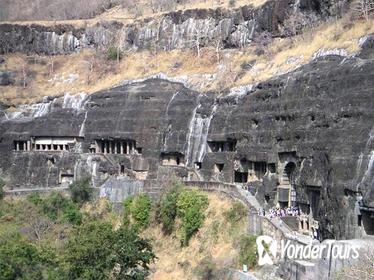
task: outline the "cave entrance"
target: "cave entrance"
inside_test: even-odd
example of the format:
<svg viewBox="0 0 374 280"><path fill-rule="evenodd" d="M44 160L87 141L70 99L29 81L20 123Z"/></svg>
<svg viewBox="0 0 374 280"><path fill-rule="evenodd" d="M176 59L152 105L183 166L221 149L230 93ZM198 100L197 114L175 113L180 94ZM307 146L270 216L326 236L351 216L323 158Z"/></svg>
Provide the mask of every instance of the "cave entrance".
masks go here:
<svg viewBox="0 0 374 280"><path fill-rule="evenodd" d="M215 163L214 168L215 173L221 173L223 171L224 165L223 163Z"/></svg>
<svg viewBox="0 0 374 280"><path fill-rule="evenodd" d="M200 170L202 167L202 162L195 162L194 165L196 170Z"/></svg>
<svg viewBox="0 0 374 280"><path fill-rule="evenodd" d="M280 179L280 184L278 187L278 202L280 207L282 208L289 207L293 206L293 207L297 206L297 197L294 182L294 172L296 168L296 164L293 162L288 162L284 167L282 175Z"/></svg>
<svg viewBox="0 0 374 280"><path fill-rule="evenodd" d="M164 153L164 151L161 155L162 165L167 166L180 166L184 165L184 155L178 152L170 152Z"/></svg>
<svg viewBox="0 0 374 280"><path fill-rule="evenodd" d="M245 172L235 171L234 176L234 182L239 183L247 183L248 181L248 172Z"/></svg>
<svg viewBox="0 0 374 280"><path fill-rule="evenodd" d="M297 165L293 162L288 162L284 168L283 174L282 176L282 180L287 183L292 184L294 180L294 173L296 166Z"/></svg>
<svg viewBox="0 0 374 280"><path fill-rule="evenodd" d="M317 217L317 214L319 210L320 194L320 190L318 187L314 187L308 186L308 196L310 208L310 212L311 212L314 219L318 218Z"/></svg>

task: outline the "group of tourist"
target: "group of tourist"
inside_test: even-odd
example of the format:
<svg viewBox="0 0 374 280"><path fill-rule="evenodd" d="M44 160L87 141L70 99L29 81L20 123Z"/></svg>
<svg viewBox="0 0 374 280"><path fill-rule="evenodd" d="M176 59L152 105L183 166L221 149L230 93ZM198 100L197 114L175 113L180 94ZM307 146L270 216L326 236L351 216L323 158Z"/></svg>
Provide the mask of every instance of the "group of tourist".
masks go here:
<svg viewBox="0 0 374 280"><path fill-rule="evenodd" d="M271 208L267 214L263 208L260 208L259 211L259 215L261 216L265 216L271 219L271 218L278 217L295 216L299 216L301 213L299 207L292 207L282 208L276 207L278 208Z"/></svg>
<svg viewBox="0 0 374 280"><path fill-rule="evenodd" d="M261 216L266 217L270 219L277 217L281 218L284 217L300 217L304 215L300 208L296 206L297 207L292 207L282 208L276 207L272 208L267 211L264 210L266 209L260 208L257 215ZM321 238L320 233L318 228L311 226L310 228L308 224L308 226L309 234L312 239L316 240L321 241ZM282 220L280 220L280 224L283 224Z"/></svg>

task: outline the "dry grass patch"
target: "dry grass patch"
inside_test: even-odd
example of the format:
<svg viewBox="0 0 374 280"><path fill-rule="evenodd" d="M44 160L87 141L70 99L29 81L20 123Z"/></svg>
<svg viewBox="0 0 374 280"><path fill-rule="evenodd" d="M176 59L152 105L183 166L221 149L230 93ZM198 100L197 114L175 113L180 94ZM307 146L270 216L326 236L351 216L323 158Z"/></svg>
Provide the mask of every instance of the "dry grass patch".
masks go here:
<svg viewBox="0 0 374 280"><path fill-rule="evenodd" d="M122 8L118 6L114 8L107 11L101 15L97 17L97 19L106 20L128 20L131 18L139 20L151 17L160 17L170 12L175 11L183 11L193 9L206 9L229 8L237 8L242 7L248 5L253 5L254 7L258 7L264 4L267 0L202 0L179 1L182 3L177 3L169 2L164 5L160 7L152 4L153 2L142 0L140 0L133 6L125 8Z"/></svg>
<svg viewBox="0 0 374 280"><path fill-rule="evenodd" d="M300 66L310 61L318 50L344 49L349 56L359 51L359 39L368 34L374 33L374 20L367 21L358 21L351 24L346 24L346 19L342 19L338 21L323 24L314 30L308 31L301 35L290 38L284 38L276 39L264 50L265 54L258 57L255 66L242 77L237 83L239 85L263 81L273 76L285 73L291 71Z"/></svg>
<svg viewBox="0 0 374 280"><path fill-rule="evenodd" d="M136 21L152 18L159 18L170 12L177 11L183 11L193 9L207 9L228 8L232 9L242 7L248 5L253 5L254 7L258 7L268 1L266 0L207 0L201 1L197 0L187 1L184 3L169 2L164 4L164 7L158 7L152 4L157 2L138 0L133 3L124 5L126 7L116 6L93 18L80 20L81 19L61 20L42 20L32 21L28 20L24 21L5 21L2 23L18 24L22 25L39 24L45 26L50 26L62 24L69 24L79 28L84 28L89 26L93 26L102 21L111 21L115 20L124 24L130 24Z"/></svg>
<svg viewBox="0 0 374 280"><path fill-rule="evenodd" d="M5 56L6 60L5 64L1 66L0 70L12 71L17 74L15 85L0 87L0 99L7 103L15 105L26 104L39 101L45 96L58 96L68 92L74 94L81 92L92 93L112 87L126 80L141 78L147 77L158 73L163 72L171 76L189 75L215 72L217 62L215 61L213 51L209 49L203 50L198 60L193 50L176 50L169 52L160 52L156 54L146 51L130 53L124 56L120 62L108 60L105 54L86 49L80 52L65 56L61 55L52 57L40 56L27 57L26 55L12 54ZM23 68L26 68L27 83L26 87L23 87Z"/></svg>
<svg viewBox="0 0 374 280"><path fill-rule="evenodd" d="M213 90L219 92L225 88L264 81L274 76L289 72L310 61L318 50L344 49L350 56L359 50L359 39L367 34L374 33L374 20L349 23L345 18L341 20L324 24L314 29L292 38L277 38L265 47L255 44L242 49L222 50L218 61L214 48L202 48L200 58L195 50L191 49L153 52L147 51L132 52L124 54L120 62L108 60L105 53L87 49L70 55L49 57L43 56L26 57L25 55L10 54L5 56L7 62L0 65L0 70L13 71L17 73L17 81L15 86L0 87L0 97L3 102L15 105L32 103L41 100L43 96L54 96L61 95L67 92L74 94L81 92L91 93L110 88L126 80L145 78L162 72L171 77L179 77L184 79L197 90L204 91ZM23 86L23 71L25 67L28 81L25 89Z"/></svg>

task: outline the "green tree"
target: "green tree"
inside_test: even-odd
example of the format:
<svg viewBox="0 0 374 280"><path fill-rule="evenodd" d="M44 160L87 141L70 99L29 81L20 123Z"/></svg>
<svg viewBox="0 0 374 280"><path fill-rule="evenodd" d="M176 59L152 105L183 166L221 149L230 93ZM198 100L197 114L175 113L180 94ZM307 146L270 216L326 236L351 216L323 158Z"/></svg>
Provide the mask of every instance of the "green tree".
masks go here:
<svg viewBox="0 0 374 280"><path fill-rule="evenodd" d="M160 203L158 217L159 220L162 224L162 229L165 234L170 234L172 233L177 215L177 203L178 197L181 191L181 186L177 185L175 185L162 199Z"/></svg>
<svg viewBox="0 0 374 280"><path fill-rule="evenodd" d="M53 192L47 197L43 199L40 205L44 214L53 220L57 220L59 216L62 211L67 205L69 203L67 198L62 195L61 193L57 192Z"/></svg>
<svg viewBox="0 0 374 280"><path fill-rule="evenodd" d="M152 205L150 198L148 196L144 194L140 194L140 195L135 197L133 201L132 210L132 216L134 220L135 224L139 229L143 229L147 227L149 225L151 213Z"/></svg>
<svg viewBox="0 0 374 280"><path fill-rule="evenodd" d="M135 231L126 227L122 227L116 231L112 230L112 225L108 223L100 221L91 221L78 227L73 233L66 247L65 256L68 279L144 279L148 272L148 265L155 257L150 244L147 240L140 238Z"/></svg>
<svg viewBox="0 0 374 280"><path fill-rule="evenodd" d="M139 230L144 229L149 225L150 221L152 205L150 198L146 194L141 194L134 197L127 198L123 203L124 207L124 224L129 224L132 220L134 228Z"/></svg>
<svg viewBox="0 0 374 280"><path fill-rule="evenodd" d="M125 227L121 227L116 233L116 242L114 245L114 253L115 251L114 261L117 265L116 275L116 279L124 279L128 280L139 279L145 279L149 273L149 264L155 259L155 255L152 249L151 243L148 240L140 238L136 232Z"/></svg>
<svg viewBox="0 0 374 280"><path fill-rule="evenodd" d="M69 186L70 191L71 195L71 199L76 203L81 204L88 201L92 198L92 188L90 187L90 183L91 179L89 178L84 178L84 179L76 181Z"/></svg>
<svg viewBox="0 0 374 280"><path fill-rule="evenodd" d="M56 259L54 254L44 252L25 240L18 234L13 235L0 236L0 280L11 280L15 279L24 280L31 280L48 279L48 275L53 275L54 268L56 264L54 259Z"/></svg>
<svg viewBox="0 0 374 280"><path fill-rule="evenodd" d="M195 232L196 233L203 223L205 217L204 212L208 205L208 200L206 196L200 192L196 190L191 190L185 189L179 194L177 202L177 215L181 218L182 222L181 231L181 242L182 246L188 246L189 241Z"/></svg>
<svg viewBox="0 0 374 280"><path fill-rule="evenodd" d="M61 220L64 221L69 222L76 225L81 223L82 221L82 215L80 212L79 207L75 204L70 202L65 205L66 206L62 209L62 213Z"/></svg>
<svg viewBox="0 0 374 280"><path fill-rule="evenodd" d="M110 269L112 266L110 259L112 252L115 236L111 224L103 222L91 221L80 226L74 231L69 239L65 252L64 259L67 265L67 274L69 279L108 279L110 274Z"/></svg>
<svg viewBox="0 0 374 280"><path fill-rule="evenodd" d="M131 197L126 198L123 202L123 224L126 226L130 226L131 222L131 214L133 199L133 197L129 196Z"/></svg>
<svg viewBox="0 0 374 280"><path fill-rule="evenodd" d="M82 220L82 214L80 213L78 205L72 202L72 200L58 192L52 192L48 197L42 198L38 195L29 195L28 200L39 207L42 213L54 221L59 220L66 222L69 222L75 224L80 224Z"/></svg>

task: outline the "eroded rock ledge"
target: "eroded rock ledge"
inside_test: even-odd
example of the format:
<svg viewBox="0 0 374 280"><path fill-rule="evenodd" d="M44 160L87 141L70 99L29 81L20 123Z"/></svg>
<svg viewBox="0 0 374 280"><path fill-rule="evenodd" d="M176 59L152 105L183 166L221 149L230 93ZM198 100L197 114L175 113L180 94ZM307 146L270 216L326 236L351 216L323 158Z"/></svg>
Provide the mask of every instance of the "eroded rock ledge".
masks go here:
<svg viewBox="0 0 374 280"><path fill-rule="evenodd" d="M260 36L265 37L290 36L296 31L319 20L338 15L345 6L345 1L326 0L322 1L306 0L297 1L293 0L271 0L259 7L245 6L235 10L217 9L177 11L166 14L158 18L152 18L136 21L131 24L125 25L119 22L101 22L85 28L77 28L72 25L64 24L53 26L46 26L35 24L28 25L6 24L0 24L0 54L15 52L46 54L68 54L83 48L91 47L106 48L112 45L118 45L125 49L154 49L169 50L181 48L195 48L197 44L204 46L211 45L226 48L238 48L247 45ZM292 18L297 18L297 21L291 19Z"/></svg>

